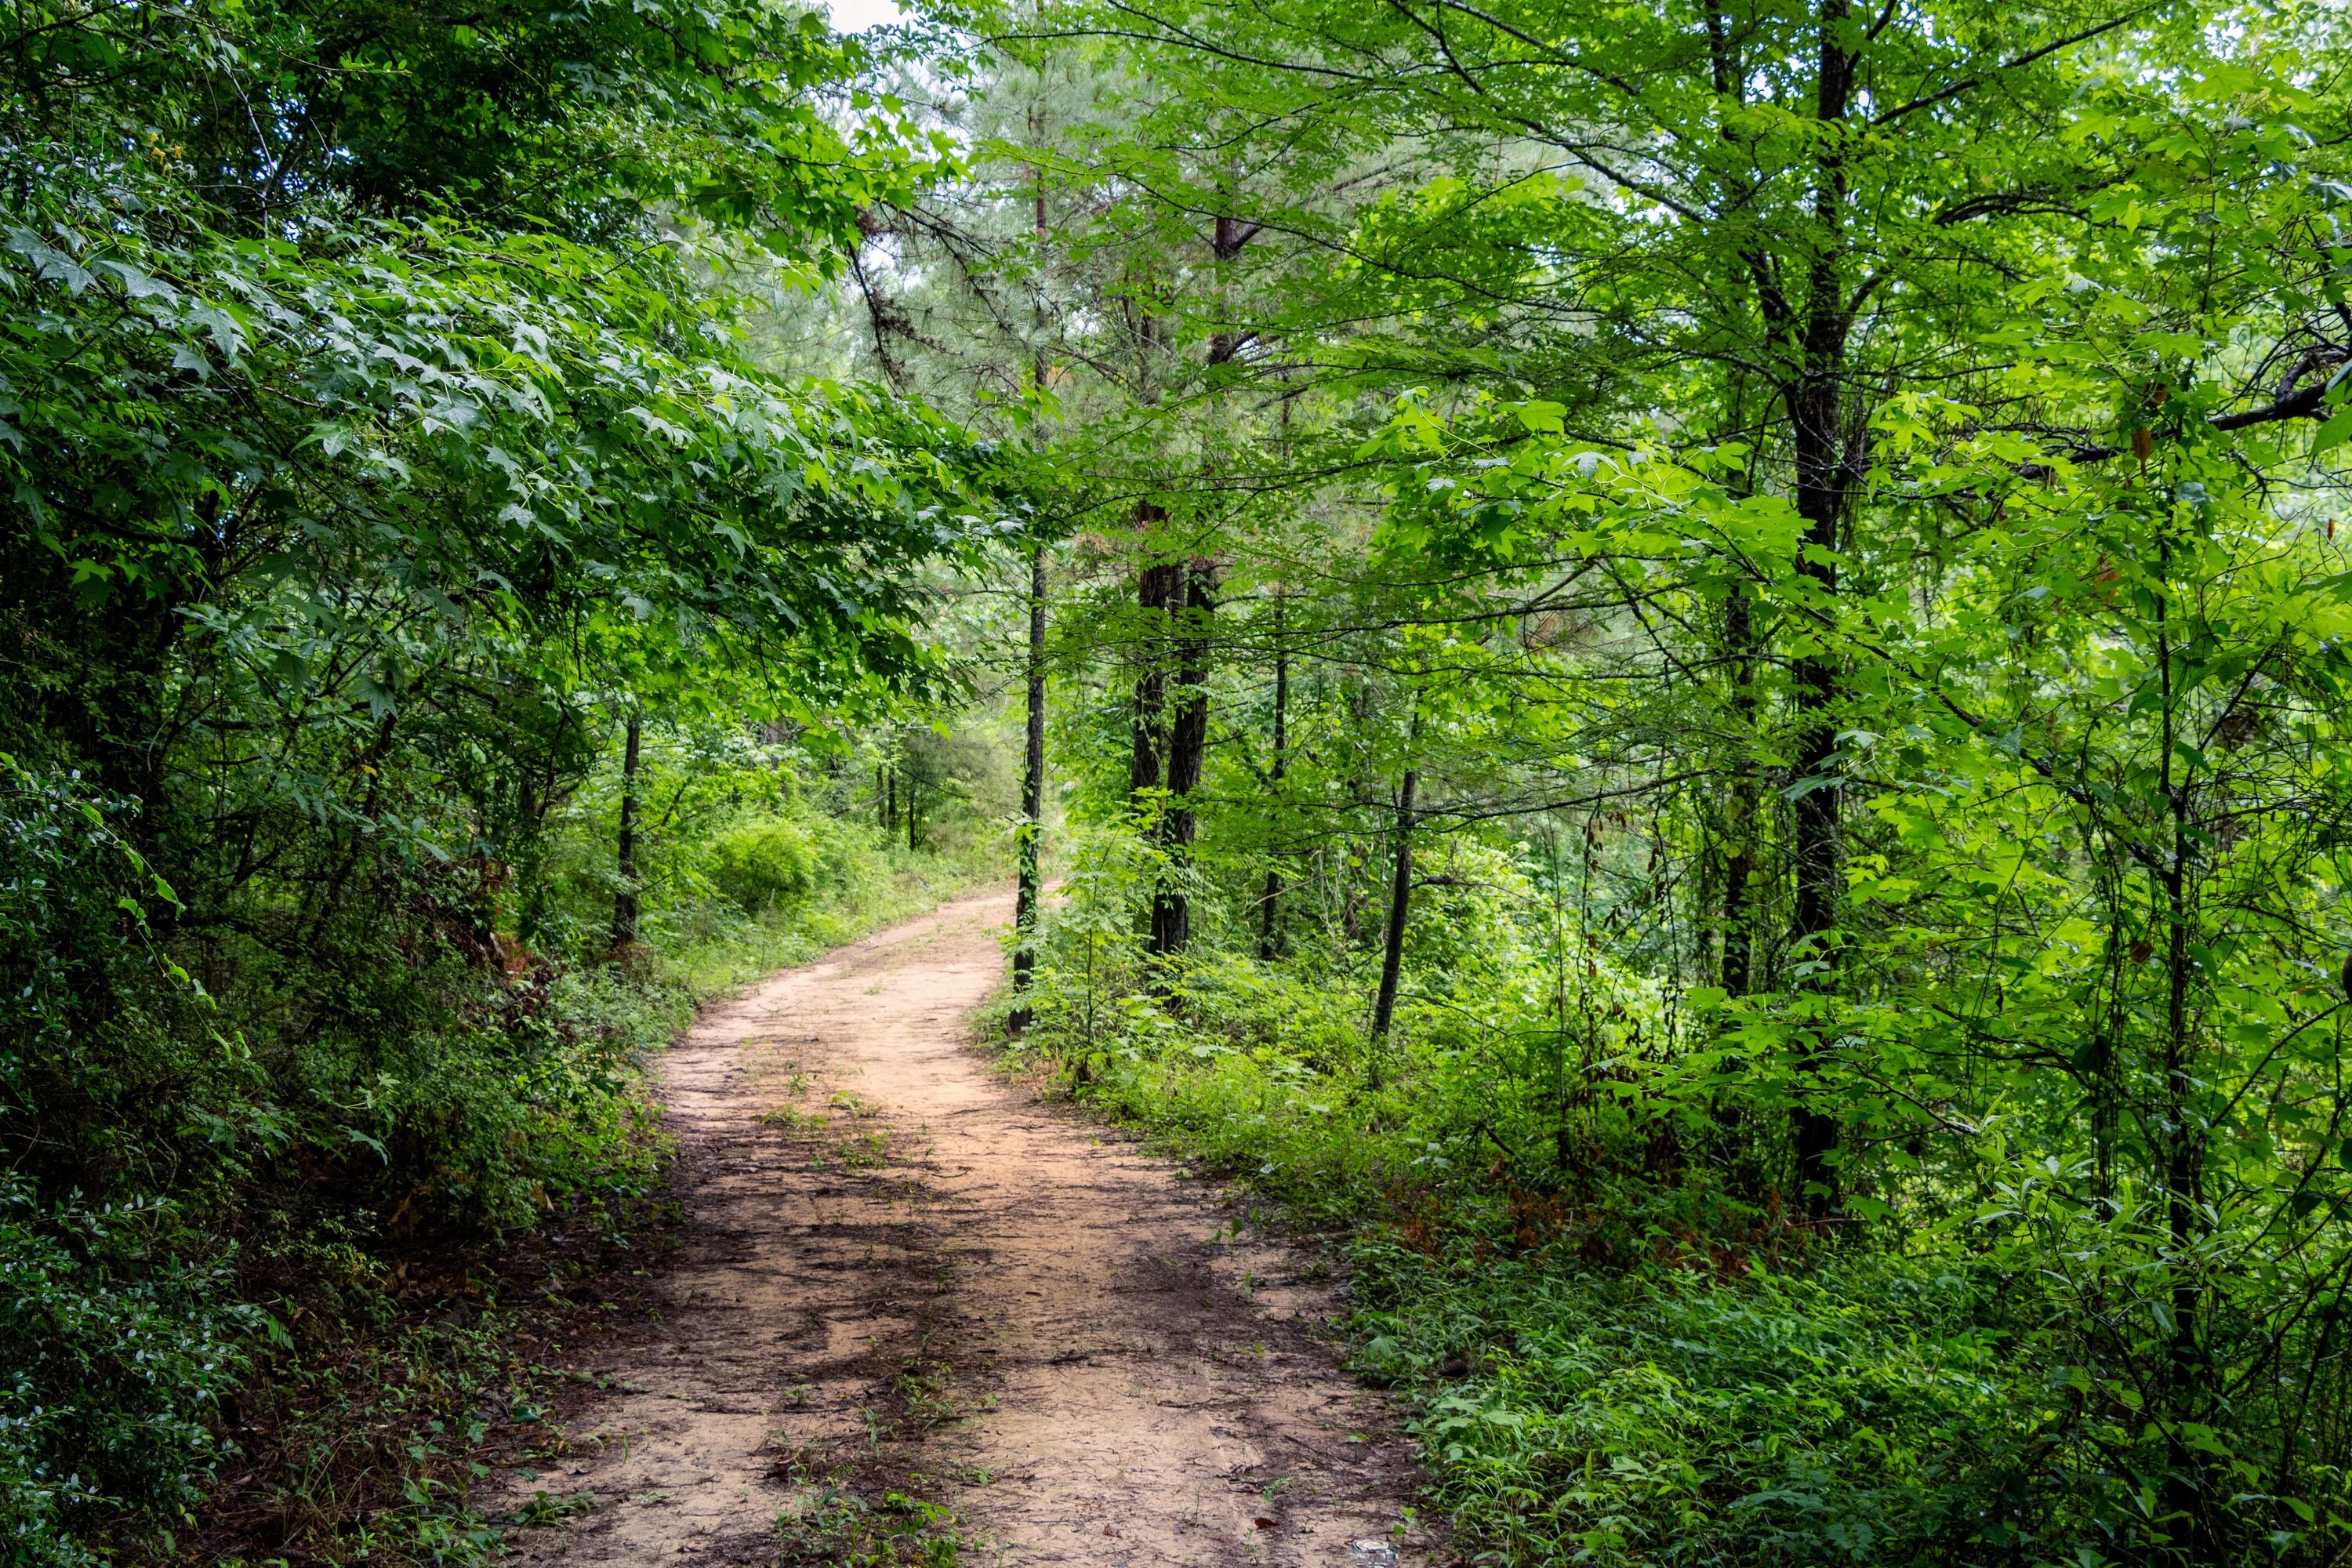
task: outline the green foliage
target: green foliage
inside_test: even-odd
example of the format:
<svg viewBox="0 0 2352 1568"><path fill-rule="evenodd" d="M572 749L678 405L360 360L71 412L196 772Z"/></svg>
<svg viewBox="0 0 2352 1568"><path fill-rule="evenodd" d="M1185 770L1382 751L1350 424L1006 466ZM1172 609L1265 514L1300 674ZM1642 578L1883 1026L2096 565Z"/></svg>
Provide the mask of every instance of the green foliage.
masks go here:
<svg viewBox="0 0 2352 1568"><path fill-rule="evenodd" d="M1722 1279L1698 1269L1563 1270L1509 1258L1436 1258L1376 1240L1358 1248L1368 1304L1358 1319L1365 1370L1423 1391L1417 1432L1442 1474L1441 1491L1471 1540L1509 1562L1858 1563L2101 1560L2135 1527L2129 1497L2084 1489L2048 1464L2046 1368L2019 1362L2004 1342L2025 1314L2001 1300L2011 1282L1997 1271L1960 1261L1837 1258L1806 1271Z"/></svg>
<svg viewBox="0 0 2352 1568"><path fill-rule="evenodd" d="M223 1449L215 1420L217 1401L236 1388L247 1370L247 1343L267 1318L233 1300L226 1269L183 1257L193 1238L167 1204L95 1205L71 1201L45 1207L20 1178L0 1180L0 1358L8 1369L0 1384L0 1538L12 1563L70 1564L95 1562L78 1528L95 1514L124 1515L140 1523L173 1523L200 1498L199 1479Z"/></svg>
<svg viewBox="0 0 2352 1568"><path fill-rule="evenodd" d="M1144 952L1147 905L1167 872L1147 832L1110 826L1082 835L1044 933L1024 1050L1043 1055L1077 1095L1140 1123L1312 1223L1356 1226L1363 1365L1420 1396L1419 1434L1459 1530L1499 1561L1794 1563L2126 1561L2169 1538L2160 1497L2177 1461L2168 1433L2145 1416L2172 1349L2183 1268L2168 1212L2126 1180L2101 1191L2096 1166L2015 1152L2044 1086L2032 1075L1996 1084L2007 1131L1974 1142L1947 1184L1905 1184L1927 1145L1910 1114L1888 1122L1912 1143L1852 1188L1844 1233L1791 1224L1777 1194L1755 1192L1739 1129L1785 1101L1794 1048L1757 1022L1727 1032L1719 993L1687 999L1624 973L1584 921L1555 845L1521 843L1515 857L1460 837L1428 847L1429 901L1416 906L1396 1034L1379 1047L1364 1033L1376 960L1367 942L1296 928L1279 963L1237 950L1257 934L1233 912L1255 868L1221 886L1200 859L1187 881L1210 939L1171 959ZM2326 1285L2340 1258L2323 1228L2328 1201L2247 1194L2261 1222L2217 1231L2189 1263L2215 1303L2202 1343L2236 1381L2229 1408L2197 1425L2195 1441L2241 1488L2231 1507L2291 1552L2352 1513L2333 1434L2338 1403ZM2336 1181L2332 1156L2293 1165L2293 1190L2324 1195ZM2242 1139L2230 1169L2244 1182L2274 1143ZM1855 1075L1851 1115L1871 1126L1873 1077ZM1786 1000L1738 1005L1738 1018L1782 1018ZM2249 1269L2249 1244L2292 1255ZM1927 1054L1901 1082L1917 1093Z"/></svg>
<svg viewBox="0 0 2352 1568"><path fill-rule="evenodd" d="M1496 1186L1578 1191L1580 1201L1608 1207L1613 1234L1639 1237L1651 1205L1667 1196L1642 1179L1653 1148L1706 1124L1707 1081L1676 1047L1661 990L1623 971L1595 945L1580 942L1556 955L1578 971L1571 991L1544 985L1552 911L1530 898L1530 879L1507 854L1464 838L1444 844L1424 865L1433 879L1455 880L1411 933L1408 987L1396 1038L1377 1047L1366 1036L1378 954L1340 939L1298 942L1280 963L1202 942L1176 960L1150 961L1138 936L1143 911L1162 872L1147 842L1115 829L1081 837L1041 934L1042 973L1030 998L1037 1021L1023 1047L1051 1053L1088 1093L1171 1130L1256 1186L1354 1220L1426 1200L1483 1213L1496 1204ZM1640 1096L1616 1089L1636 1070L1644 1078Z"/></svg>
<svg viewBox="0 0 2352 1568"><path fill-rule="evenodd" d="M1040 393L1008 419L1057 526L1055 748L1080 837L1066 910L1048 921L1031 1041L1070 1083L1293 1202L1433 1258L1369 1326L1391 1345L1424 1344L1423 1316L1470 1312L1485 1346L1428 1414L1429 1453L1476 1547L1506 1561L2333 1563L2352 1534L2343 1293L2352 1268L2342 1073L2347 578L2339 446L2346 434L2342 29L2312 9L1675 5L1121 2L939 8L997 47L964 114L982 155L960 211L1010 258L957 315L948 257L923 278L922 355L986 342L1005 289L1036 302L1021 342Z"/></svg>
<svg viewBox="0 0 2352 1568"><path fill-rule="evenodd" d="M778 1521L780 1546L787 1568L820 1563L839 1568L955 1568L965 1544L950 1510L901 1491L887 1491L879 1505L872 1504L847 1488L827 1485L800 1511L784 1515Z"/></svg>
<svg viewBox="0 0 2352 1568"><path fill-rule="evenodd" d="M1063 1080L1318 1218L1361 1228L1370 1364L1417 1389L1440 1485L1476 1548L1507 1561L2332 1563L2352 1534L2343 972L2350 570L2336 531L2347 409L2341 29L2308 8L1809 5L1161 0L934 6L925 125L857 74L878 62L802 16L729 3L565 10L32 9L9 25L0 342L0 747L1 1168L26 1196L11 1243L102 1331L173 1354L226 1334L232 1212L373 1244L493 1234L643 1183L650 1156L628 1063L695 995L851 929L985 858L1011 795L996 752L906 701L990 672L923 642L996 613L922 574L1021 525L1051 599L1052 748L1075 834L1024 1011ZM116 1503L49 1491L49 1542L176 1507L166 1459L119 1451ZM872 336L872 368L1001 437L984 443L897 394L787 379L772 363ZM75 1227L170 1196L133 1265ZM856 334L805 293L878 239L888 263L855 268ZM200 1466L203 1382L152 1425ZM27 1474L107 1436L25 1424Z"/></svg>
<svg viewBox="0 0 2352 1568"><path fill-rule="evenodd" d="M771 817L745 823L720 835L711 846L711 879L719 891L748 912L755 913L807 894L813 887L819 864L817 845L808 830L789 819Z"/></svg>
<svg viewBox="0 0 2352 1568"><path fill-rule="evenodd" d="M16 1562L86 1562L76 1524L95 1510L121 1509L146 1521L170 1521L195 1498L193 1480L218 1452L213 1405L244 1370L243 1342L258 1320L228 1299L217 1247L193 1235L174 1205L110 1182L101 1194L71 1188L42 1194L22 1173L0 1170L0 1524ZM169 908L170 892L121 834L127 804L0 756L0 1115L38 1115L89 1164L147 1173L157 1110L143 1102L164 1084L182 1091L165 1114L236 1139L248 1076L217 1035L173 1043L145 1007L200 1019L183 973L163 954L149 923L149 907ZM196 1138L189 1153L217 1169L235 1155Z"/></svg>
<svg viewBox="0 0 2352 1568"><path fill-rule="evenodd" d="M1454 1010L1497 996L1433 973L1433 997L1406 1009L1376 1086L1362 1030L1368 974L1202 952L1157 982L1137 959L1136 903L1150 883L1097 852L1072 870L1065 906L1047 928L1033 1028L1017 1048L1050 1059L1079 1097L1137 1122L1311 1224L1354 1226L1360 1367L1417 1395L1416 1430L1457 1530L1495 1560L1773 1563L2116 1561L2164 1536L2148 1503L2167 1462L2161 1437L2127 1415L2145 1399L2131 1366L2164 1332L2147 1296L2163 1265L2161 1234L2069 1203L2065 1183L1988 1165L1985 1212L1894 1246L1838 1245L1776 1222L1689 1160L1713 1128L1714 1075L1672 1057L1628 1058L1632 1026L1592 1057L1568 1052L1569 1082L1591 1085L1562 1111L1559 1041L1460 1026ZM2252 1386L2209 1441L2234 1449L2252 1486L2275 1485L2261 1460L2267 1396ZM2305 1462L2273 1516L2291 1531L2302 1508L2345 1510L2340 1474ZM1639 1019L1645 997L1622 980L1586 992L1585 1009ZM2259 1311L2273 1288L2243 1280L2244 1311ZM2240 1317L2243 1344L2279 1342ZM1438 934L1427 950L1444 963L1454 942ZM1523 946L1503 974L1540 962Z"/></svg>

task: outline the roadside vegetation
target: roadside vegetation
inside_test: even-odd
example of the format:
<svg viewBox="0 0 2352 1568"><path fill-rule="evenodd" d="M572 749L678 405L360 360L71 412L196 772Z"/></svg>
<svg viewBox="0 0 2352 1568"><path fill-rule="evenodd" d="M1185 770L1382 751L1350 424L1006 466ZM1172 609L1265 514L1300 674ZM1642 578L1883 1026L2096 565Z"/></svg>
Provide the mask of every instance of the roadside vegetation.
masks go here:
<svg viewBox="0 0 2352 1568"><path fill-rule="evenodd" d="M438 931L346 938L340 975L309 964L271 969L269 991L221 959L191 972L184 909L163 897L105 805L16 766L6 793L10 880L42 901L13 911L52 952L108 958L117 1012L93 1027L68 1081L14 1064L47 1139L62 1141L77 1108L120 1186L73 1186L48 1197L21 1165L5 1192L6 1484L15 1562L80 1562L107 1546L205 1560L309 1554L334 1561L472 1563L491 1554L503 1524L474 1494L487 1453L561 1456L548 1408L584 1318L629 1308L664 1246L663 1144L645 1069L707 998L919 911L1007 865L982 774L945 774L928 833L881 821L870 776L729 727L698 732L644 726L635 782L641 816L635 878L618 878L614 831L626 780L617 755L587 772L551 817L511 894L529 913L424 967L416 949ZM615 899L635 904L635 937L614 945ZM329 1030L309 1008L366 1007ZM83 922L59 942L58 915Z"/></svg>
<svg viewBox="0 0 2352 1568"><path fill-rule="evenodd" d="M957 686L954 658L922 625L986 528L959 509L969 449L918 406L768 359L740 287L814 289L843 265L861 209L915 183L938 152L855 85L866 58L816 21L759 5L470 9L61 5L19 9L0 24L6 186L0 244L0 1561L42 1566L143 1560L475 1562L496 1536L466 1499L478 1444L535 1413L550 1368L509 1332L659 1227L661 1147L642 1064L710 993L914 909L985 867L997 847L985 780L912 707ZM903 774L919 785L912 827L877 785Z"/></svg>

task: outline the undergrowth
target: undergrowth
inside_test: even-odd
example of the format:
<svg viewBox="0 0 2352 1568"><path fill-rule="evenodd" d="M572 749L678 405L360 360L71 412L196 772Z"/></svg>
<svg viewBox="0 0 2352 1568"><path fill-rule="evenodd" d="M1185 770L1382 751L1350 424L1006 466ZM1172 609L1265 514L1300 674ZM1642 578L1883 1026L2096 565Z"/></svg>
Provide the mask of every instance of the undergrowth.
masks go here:
<svg viewBox="0 0 2352 1568"><path fill-rule="evenodd" d="M2082 1564L2120 1561L2159 1509L2133 1473L2135 1391L2101 1375L2075 1327L2116 1239L2081 1232L2066 1243L2078 1279L2046 1267L2053 1216L2015 1169L1987 1159L1978 1202L1866 1223L1867 1189L1834 1226L1794 1219L1769 1194L1745 1196L1705 1154L1722 1124L1709 1081L1673 1043L1669 1000L1592 954L1566 1017L1507 984L1525 961L1522 938L1477 907L1433 910L1392 1037L1375 1044L1363 1027L1370 961L1344 948L1291 952L1276 962L1200 944L1179 963L1144 957L1127 882L1100 863L1073 873L1044 931L1032 1027L1006 1043L1007 1060L1274 1205L1297 1226L1347 1237L1353 1261L1348 1335L1357 1370L1405 1394L1434 1494L1469 1562L1494 1564Z"/></svg>
<svg viewBox="0 0 2352 1568"><path fill-rule="evenodd" d="M1796 1228L1728 1238L1737 1205L1638 1179L1612 1194L1519 1172L1484 1122L1493 1097L1444 1093L1446 1063L1402 1056L1380 1089L1310 1066L1277 1047L1233 1046L1198 990L1175 1002L1138 992L1114 1004L1123 1025L1108 1049L1080 1049L1050 1004L1013 1058L1046 1058L1067 1091L1276 1204L1297 1225L1349 1235L1354 1310L1346 1325L1358 1371L1412 1397L1412 1429L1459 1540L1476 1563L1820 1564L1945 1562L2028 1533L2018 1503L2032 1497L2038 1425L2049 1411L2051 1367L2016 1359L2032 1309L1995 1266L1957 1256L1850 1253ZM1260 974L1250 1005L1292 1020L1313 1017L1316 1001Z"/></svg>

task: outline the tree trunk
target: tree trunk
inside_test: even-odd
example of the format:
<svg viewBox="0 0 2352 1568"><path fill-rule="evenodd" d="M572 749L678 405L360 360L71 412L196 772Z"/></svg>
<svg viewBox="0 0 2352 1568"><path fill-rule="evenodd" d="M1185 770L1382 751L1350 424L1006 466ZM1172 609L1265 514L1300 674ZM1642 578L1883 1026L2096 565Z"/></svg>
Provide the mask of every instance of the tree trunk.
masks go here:
<svg viewBox="0 0 2352 1568"><path fill-rule="evenodd" d="M1148 795L1162 786L1165 716L1165 673L1162 663L1169 611L1180 590L1180 569L1172 563L1145 564L1138 578L1139 630L1136 641L1138 669L1134 692L1130 774L1130 798L1138 807L1145 806ZM1138 508L1139 522L1157 521L1158 509L1147 503Z"/></svg>
<svg viewBox="0 0 2352 1568"><path fill-rule="evenodd" d="M1795 673L1799 743L1794 770L1803 791L1792 806L1795 889L1791 917L1792 947L1807 969L1797 981L1801 989L1826 994L1833 989L1838 894L1841 868L1838 786L1824 782L1834 761L1836 673L1829 658L1816 654L1797 660ZM1804 1211L1817 1218L1828 1215L1837 1204L1837 1176L1832 1158L1841 1131L1835 1117L1818 1107L1816 1085L1805 1085L1791 1117L1799 1198ZM1821 1047L1817 1043L1805 1052L1808 1075L1816 1068ZM1835 568L1824 566L1808 574L1830 580Z"/></svg>
<svg viewBox="0 0 2352 1568"><path fill-rule="evenodd" d="M1732 783L1720 913L1721 935L1717 983L1731 996L1745 995L1755 987L1753 880L1759 800L1753 757L1748 746L1757 714L1753 680L1756 655L1751 603L1743 588L1735 588L1727 605L1727 642L1733 659L1733 689L1730 706L1740 740L1737 771Z"/></svg>
<svg viewBox="0 0 2352 1568"><path fill-rule="evenodd" d="M2189 868L2199 847L2190 819L2190 784L2176 776L2174 758L2179 743L2178 699L2173 683L2169 606L2170 538L2160 534L2157 662L2160 683L2162 727L2158 787L2170 814L2170 853L2159 878L2166 927L2166 1022L2163 1050L2166 1122L2162 1160L2173 1274L2164 1380L2168 1465L2162 1500L2175 1560L2183 1563L2219 1561L2208 1515L2205 1479L2212 1464L2189 1447L2187 1426L2210 1423L2213 1389L2200 1337L2204 1296L2194 1259L2207 1227L2201 1188L2208 1134L2194 1102L2196 1078L2189 1001L2193 973Z"/></svg>
<svg viewBox="0 0 2352 1568"><path fill-rule="evenodd" d="M1288 689L1288 665L1286 645L1284 640L1286 596L1277 591L1274 604L1276 673L1271 763L1268 773L1269 795L1278 802L1287 766L1286 711ZM1271 962L1279 956L1281 946L1280 900L1284 890L1279 863L1269 863L1261 901L1261 930L1257 953L1262 961Z"/></svg>
<svg viewBox="0 0 2352 1568"><path fill-rule="evenodd" d="M1181 567L1175 562L1149 561L1139 573L1137 653L1139 667L1135 687L1130 766L1130 790L1132 805L1151 826L1156 842L1163 832L1167 803L1155 797L1164 787L1168 748L1165 659L1170 640L1169 619L1180 607L1183 590ZM1164 953L1167 872L1164 867L1155 874L1146 951L1155 956ZM1157 506L1147 501L1137 508L1138 526L1146 530L1164 515Z"/></svg>
<svg viewBox="0 0 2352 1568"><path fill-rule="evenodd" d="M2171 1546L2181 1563L2212 1562L2202 1479L2210 1464L2191 1449L2184 1435L2188 1425L2211 1422L2210 1384L2199 1332L2204 1302L2194 1260L2203 1232L2201 1192L2205 1136L2196 1114L2188 1002L2192 963L2184 863L2195 851L2185 828L2184 790L2167 782L2174 801L2175 829L2172 858L2161 879L2166 904L2168 988L2165 1047L2166 1109L2170 1124L2165 1140L2163 1177L2167 1194L2167 1227L2173 1260L2164 1377L2168 1455L2163 1500Z"/></svg>
<svg viewBox="0 0 2352 1568"><path fill-rule="evenodd" d="M1176 623L1176 694L1169 740L1166 785L1171 798L1159 821L1158 838L1165 855L1165 871L1154 901L1151 952L1161 956L1182 952L1190 942L1190 904L1182 877L1188 868L1198 821L1192 798L1200 786L1207 736L1206 679L1215 581L1213 562L1195 557L1184 569L1171 606Z"/></svg>
<svg viewBox="0 0 2352 1568"><path fill-rule="evenodd" d="M1726 647L1731 661L1732 687L1729 704L1736 733L1736 763L1729 794L1727 846L1720 894L1720 944L1717 982L1730 997L1743 996L1757 989L1763 978L1758 972L1754 883L1759 843L1760 796L1753 743L1758 707L1754 679L1759 655L1751 599L1746 584L1735 584L1726 605ZM1716 1101L1714 1120L1730 1163L1729 1178L1734 1190L1751 1197L1759 1195L1767 1182L1738 1099L1726 1095ZM1736 1073L1738 1068L1727 1060L1727 1070Z"/></svg>
<svg viewBox="0 0 2352 1568"><path fill-rule="evenodd" d="M1045 786L1045 736L1047 566L1043 542L1034 545L1031 559L1023 808L1024 818L1017 836L1016 946L1013 961L1013 986L1016 993L1026 992L1032 983L1035 961L1034 942L1041 895L1039 855ZM1025 1030L1033 1021L1033 1011L1024 1004L1008 1015L1008 1027L1015 1032Z"/></svg>
<svg viewBox="0 0 2352 1568"><path fill-rule="evenodd" d="M1417 770L1409 766L1402 774L1398 798L1393 868L1382 964L1371 1031L1372 1061L1370 1077L1375 1089L1380 1085L1380 1058L1391 1029L1401 972L1402 956L1411 896L1412 870L1412 843Z"/></svg>
<svg viewBox="0 0 2352 1568"><path fill-rule="evenodd" d="M1045 784L1045 669L1048 575L1045 546L1042 539L1034 543L1031 551L1022 825L1017 837L1016 944L1011 982L1016 994L1027 993L1033 983L1036 959L1035 943L1042 896L1040 858ZM1049 231L1046 192L1042 165L1033 169L1033 227L1040 269L1044 265ZM1034 321L1037 335L1032 364L1033 386L1042 399L1049 378L1045 339L1049 318L1043 292L1036 298ZM1008 1015L1008 1029L1023 1033L1034 1023L1034 1010L1024 1001ZM1042 134L1041 111L1034 103L1029 113L1033 142Z"/></svg>
<svg viewBox="0 0 2352 1568"><path fill-rule="evenodd" d="M614 910L613 945L616 950L625 949L638 941L640 912L637 862L637 786L641 752L641 712L633 706L625 721L622 788L617 841L617 881Z"/></svg>
<svg viewBox="0 0 2352 1568"><path fill-rule="evenodd" d="M1800 364L1787 400L1791 418L1797 510L1807 524L1798 568L1826 602L1838 591L1835 558L1851 488L1843 372L1852 315L1844 291L1841 231L1847 185L1843 128L1854 76L1848 0L1820 0L1817 112L1822 148L1816 168L1814 256L1808 273ZM1820 647L1795 660L1796 775L1801 791L1792 806L1795 888L1790 934L1807 969L1802 987L1825 994L1833 988L1841 879L1840 790L1828 783L1835 753L1839 682L1834 655ZM1800 1203L1814 1218L1828 1215L1839 1201L1835 1153L1841 1127L1834 1116L1820 1108L1820 1085L1808 1083L1801 1090L1791 1124ZM1808 1051L1808 1078L1817 1066L1820 1045Z"/></svg>

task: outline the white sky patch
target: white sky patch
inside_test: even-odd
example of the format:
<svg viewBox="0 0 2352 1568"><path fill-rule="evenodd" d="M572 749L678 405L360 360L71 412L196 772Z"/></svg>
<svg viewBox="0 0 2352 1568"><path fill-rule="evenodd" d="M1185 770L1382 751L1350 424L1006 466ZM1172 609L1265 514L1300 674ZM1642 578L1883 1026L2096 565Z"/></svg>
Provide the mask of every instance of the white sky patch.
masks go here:
<svg viewBox="0 0 2352 1568"><path fill-rule="evenodd" d="M892 0L828 0L826 7L834 26L841 33L857 33L901 20L903 16L900 6Z"/></svg>

